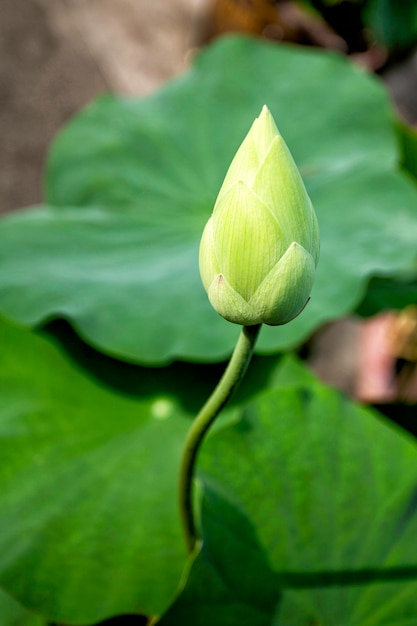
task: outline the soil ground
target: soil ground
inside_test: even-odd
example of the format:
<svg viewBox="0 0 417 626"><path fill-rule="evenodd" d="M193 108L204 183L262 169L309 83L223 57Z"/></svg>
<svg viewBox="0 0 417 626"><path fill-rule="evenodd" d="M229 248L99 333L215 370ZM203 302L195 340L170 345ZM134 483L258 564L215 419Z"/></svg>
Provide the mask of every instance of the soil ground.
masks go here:
<svg viewBox="0 0 417 626"><path fill-rule="evenodd" d="M192 37L197 28L200 17L211 0L88 0L1 0L0 37L0 117L1 139L0 162L0 212L5 212L27 205L38 203L42 200L42 175L48 145L59 128L82 107L103 91L111 91L122 94L146 94L185 69L188 62L187 52L193 47Z"/></svg>

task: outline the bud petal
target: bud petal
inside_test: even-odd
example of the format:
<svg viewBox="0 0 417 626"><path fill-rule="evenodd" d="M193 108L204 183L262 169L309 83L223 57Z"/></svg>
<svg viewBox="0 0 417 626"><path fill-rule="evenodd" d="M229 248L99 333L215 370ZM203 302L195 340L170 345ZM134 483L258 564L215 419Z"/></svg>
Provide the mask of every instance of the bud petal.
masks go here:
<svg viewBox="0 0 417 626"><path fill-rule="evenodd" d="M250 185L259 167L259 157L254 140L253 134L249 133L244 140L230 165L223 183L218 195L215 207L216 209L217 204L236 182L240 180Z"/></svg>
<svg viewBox="0 0 417 626"><path fill-rule="evenodd" d="M200 244L199 263L200 275L206 292L208 292L211 285L215 277L220 274L220 267L216 257L213 233L213 216L208 221L204 229Z"/></svg>
<svg viewBox="0 0 417 626"><path fill-rule="evenodd" d="M218 195L218 201L227 190L239 180L245 181L250 187L262 161L262 155L265 155L274 139L279 133L271 114L266 106L264 106L259 117L254 122L251 129L239 148L229 168L222 186Z"/></svg>
<svg viewBox="0 0 417 626"><path fill-rule="evenodd" d="M315 265L313 257L299 244L293 242L285 254L267 276L249 301L249 305L256 311L264 323L271 325L282 325L294 319L306 306L313 285L315 272Z"/></svg>
<svg viewBox="0 0 417 626"><path fill-rule="evenodd" d="M213 281L208 290L208 295L210 302L215 310L221 314L225 319L231 322L247 326L258 324L262 322L262 320L255 310L251 307L239 293L233 289L223 275L219 274Z"/></svg>
<svg viewBox="0 0 417 626"><path fill-rule="evenodd" d="M222 197L213 214L213 237L215 254L220 270L226 277L231 286L235 289L247 300L252 296L256 289L285 251L281 246L282 236L281 230L276 220L264 204L247 186L244 182L239 181Z"/></svg>
<svg viewBox="0 0 417 626"><path fill-rule="evenodd" d="M310 248L312 231L312 216L314 212L300 174L284 141L281 136L276 136L268 152L253 181L252 189L274 213L276 218L279 222L286 241L285 250L291 242L296 241L305 247Z"/></svg>

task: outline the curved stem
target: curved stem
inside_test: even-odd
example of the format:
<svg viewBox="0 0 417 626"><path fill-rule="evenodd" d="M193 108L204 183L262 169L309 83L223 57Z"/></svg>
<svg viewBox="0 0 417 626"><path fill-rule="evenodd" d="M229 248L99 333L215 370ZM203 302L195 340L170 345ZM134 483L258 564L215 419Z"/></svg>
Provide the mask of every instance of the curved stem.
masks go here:
<svg viewBox="0 0 417 626"><path fill-rule="evenodd" d="M252 356L254 348L261 326L258 325L243 327L239 338L229 363L223 375L215 389L202 408L193 422L187 436L181 461L179 487L179 504L181 517L187 549L191 553L195 545L197 536L192 504L192 499L194 471L198 452L204 437L213 422L239 385L245 373Z"/></svg>

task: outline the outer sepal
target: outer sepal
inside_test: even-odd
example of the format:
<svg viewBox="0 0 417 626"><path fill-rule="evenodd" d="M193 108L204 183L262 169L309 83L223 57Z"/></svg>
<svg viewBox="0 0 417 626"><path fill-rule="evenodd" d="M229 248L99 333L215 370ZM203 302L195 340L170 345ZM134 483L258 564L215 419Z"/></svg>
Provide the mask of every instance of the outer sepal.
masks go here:
<svg viewBox="0 0 417 626"><path fill-rule="evenodd" d="M219 274L212 283L208 291L208 295L210 302L215 310L227 320L231 322L246 326L249 326L261 323L263 321L256 311L250 305L237 291L233 289L223 275Z"/></svg>
<svg viewBox="0 0 417 626"><path fill-rule="evenodd" d="M315 272L315 265L313 257L301 246L294 241L285 254L267 276L249 301L250 306L256 310L264 323L271 325L282 325L294 319L303 309L307 304L314 280Z"/></svg>

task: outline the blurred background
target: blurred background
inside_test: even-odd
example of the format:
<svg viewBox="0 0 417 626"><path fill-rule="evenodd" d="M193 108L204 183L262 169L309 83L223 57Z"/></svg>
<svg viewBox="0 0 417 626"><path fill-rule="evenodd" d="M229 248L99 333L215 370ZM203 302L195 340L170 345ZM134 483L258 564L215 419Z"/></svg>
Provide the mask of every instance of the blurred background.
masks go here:
<svg viewBox="0 0 417 626"><path fill-rule="evenodd" d="M0 124L2 135L0 158L0 212L7 212L19 207L40 202L42 198L42 173L48 145L56 132L73 114L99 94L106 91L127 95L144 95L153 91L164 82L184 71L196 50L224 32L239 31L275 40L333 49L351 56L359 63L383 76L402 116L411 124L417 123L417 3L412 0L186 0L43 0L1 0L0 41Z"/></svg>
<svg viewBox="0 0 417 626"><path fill-rule="evenodd" d="M275 41L330 49L349 56L368 71L378 73L387 85L399 116L411 126L417 124L417 2L412 0L20 0L1 0L0 41L0 124L2 135L0 157L0 213L42 202L42 178L48 147L56 132L81 108L101 93L108 91L126 96L149 94L168 80L185 71L197 51L213 39L227 32L243 32ZM310 363L324 380L363 400L376 403L394 400L398 393L392 378L393 358L391 336L400 334L400 346L413 340L417 344L417 315L412 314L397 331L398 318L389 314L366 323L352 318L327 326L313 338L309 356ZM405 394L411 402L417 400L417 376L412 374ZM416 352L407 356L415 372ZM404 324L408 329L404 338L401 334Z"/></svg>

